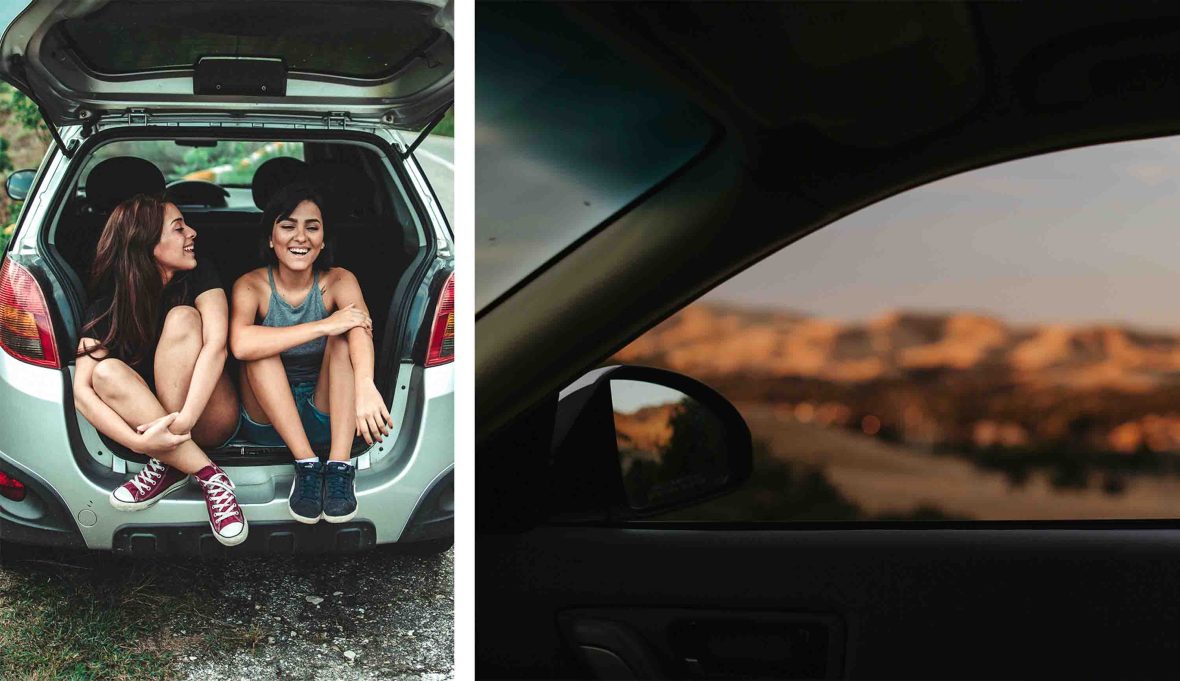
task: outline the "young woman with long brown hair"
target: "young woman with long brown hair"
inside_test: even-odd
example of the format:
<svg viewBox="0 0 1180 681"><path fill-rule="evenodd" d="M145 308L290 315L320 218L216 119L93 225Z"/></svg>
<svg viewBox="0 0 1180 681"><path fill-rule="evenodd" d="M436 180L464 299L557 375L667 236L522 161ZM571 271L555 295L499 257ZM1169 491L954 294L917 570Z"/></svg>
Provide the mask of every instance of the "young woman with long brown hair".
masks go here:
<svg viewBox="0 0 1180 681"><path fill-rule="evenodd" d="M176 206L160 198L138 195L115 207L102 232L92 270L92 299L80 333L74 389L76 407L96 429L129 449L151 457L144 469L109 495L112 506L123 511L143 510L183 486L192 475L202 488L215 537L223 544L234 545L246 539L248 527L228 476L206 456L202 448L219 446L237 434L238 398L225 368L229 303L215 268L196 258L196 235Z"/></svg>

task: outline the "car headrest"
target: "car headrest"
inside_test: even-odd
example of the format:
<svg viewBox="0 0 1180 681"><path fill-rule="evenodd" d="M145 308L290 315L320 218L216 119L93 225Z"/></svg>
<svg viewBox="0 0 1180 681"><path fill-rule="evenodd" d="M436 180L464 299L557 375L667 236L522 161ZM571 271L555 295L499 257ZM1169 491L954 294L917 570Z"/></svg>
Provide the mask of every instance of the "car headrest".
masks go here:
<svg viewBox="0 0 1180 681"><path fill-rule="evenodd" d="M165 188L165 178L161 171L152 163L144 159L135 157L114 157L101 162L92 169L86 180L86 197L90 205L97 211L108 212L121 202L137 194L162 195Z"/></svg>
<svg viewBox="0 0 1180 681"><path fill-rule="evenodd" d="M252 193L254 202L260 210L264 210L271 197L281 188L303 177L308 167L304 161L290 157L278 157L267 160L259 166L255 172L252 183Z"/></svg>
<svg viewBox="0 0 1180 681"><path fill-rule="evenodd" d="M344 219L368 216L374 214L373 204L375 199L375 192L373 182L363 171L354 165L341 162L326 162L315 164L309 167L307 177L320 191L326 204L323 208L325 213L337 219Z"/></svg>

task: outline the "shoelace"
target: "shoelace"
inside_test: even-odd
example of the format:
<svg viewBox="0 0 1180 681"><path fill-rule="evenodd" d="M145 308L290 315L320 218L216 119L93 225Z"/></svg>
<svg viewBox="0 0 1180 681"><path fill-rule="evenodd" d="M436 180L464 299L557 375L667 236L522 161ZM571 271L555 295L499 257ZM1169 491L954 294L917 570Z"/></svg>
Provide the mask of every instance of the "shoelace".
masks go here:
<svg viewBox="0 0 1180 681"><path fill-rule="evenodd" d="M314 470L309 467L300 467L306 473L299 475L299 496L305 499L318 499L321 492L320 484L322 477L322 472L320 476L309 474Z"/></svg>
<svg viewBox="0 0 1180 681"><path fill-rule="evenodd" d="M146 467L138 474L129 481L135 488L139 494L146 494L156 482L166 471L166 467L159 461L155 459L150 459Z"/></svg>
<svg viewBox="0 0 1180 681"><path fill-rule="evenodd" d="M218 473L201 483L207 497L210 500L215 523L219 523L225 520L239 516L240 512L236 502L236 497L232 491L233 484L224 473Z"/></svg>
<svg viewBox="0 0 1180 681"><path fill-rule="evenodd" d="M327 496L333 498L346 498L351 490L351 481L349 476L342 472L337 474L327 473L325 477Z"/></svg>

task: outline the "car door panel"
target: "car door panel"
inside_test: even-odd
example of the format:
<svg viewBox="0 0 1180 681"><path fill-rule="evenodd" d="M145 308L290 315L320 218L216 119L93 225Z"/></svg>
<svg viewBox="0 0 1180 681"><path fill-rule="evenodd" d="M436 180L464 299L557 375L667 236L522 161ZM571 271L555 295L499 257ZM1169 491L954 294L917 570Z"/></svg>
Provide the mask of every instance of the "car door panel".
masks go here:
<svg viewBox="0 0 1180 681"><path fill-rule="evenodd" d="M562 633L562 618L574 611L609 609L617 620L633 624L655 608L834 617L847 631L847 656L836 663L849 678L914 678L1149 677L1162 671L1168 674L1180 643L1172 633L1178 616L1180 532L1174 529L928 529L738 530L545 527L514 535L484 535L478 538L477 651L482 677L519 676L527 669L530 677L594 678ZM680 678L684 668L672 665L666 678Z"/></svg>

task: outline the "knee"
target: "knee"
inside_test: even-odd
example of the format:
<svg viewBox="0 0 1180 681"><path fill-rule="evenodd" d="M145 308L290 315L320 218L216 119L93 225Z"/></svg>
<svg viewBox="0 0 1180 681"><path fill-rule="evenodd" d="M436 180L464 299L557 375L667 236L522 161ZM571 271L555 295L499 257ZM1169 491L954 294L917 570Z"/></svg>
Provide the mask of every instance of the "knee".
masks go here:
<svg viewBox="0 0 1180 681"><path fill-rule="evenodd" d="M124 390L126 383L130 378L129 374L132 370L122 360L107 358L98 362L93 369L91 381L95 392L105 401L118 397Z"/></svg>
<svg viewBox="0 0 1180 681"><path fill-rule="evenodd" d="M167 339L171 343L187 340L199 342L202 338L201 313L192 306L182 305L172 308L166 315L161 333L161 340Z"/></svg>

